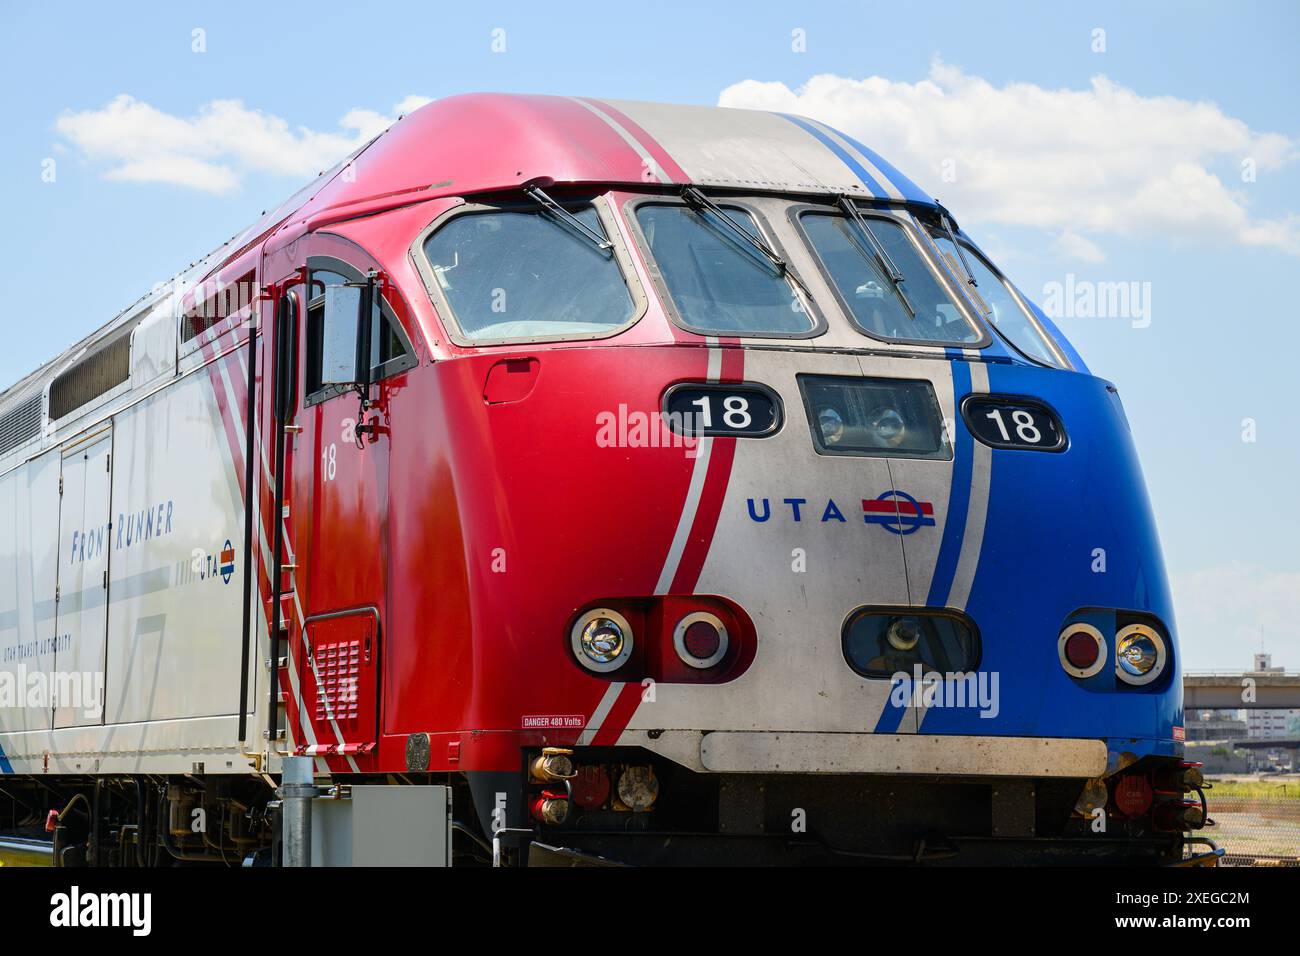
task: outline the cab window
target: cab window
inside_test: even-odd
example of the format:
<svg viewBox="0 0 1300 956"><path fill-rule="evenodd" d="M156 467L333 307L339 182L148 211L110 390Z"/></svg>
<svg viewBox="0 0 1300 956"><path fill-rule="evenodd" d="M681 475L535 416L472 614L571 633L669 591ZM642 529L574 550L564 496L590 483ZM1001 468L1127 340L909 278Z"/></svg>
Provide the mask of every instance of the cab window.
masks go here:
<svg viewBox="0 0 1300 956"><path fill-rule="evenodd" d="M461 337L473 344L527 339L605 336L619 330L636 318L636 305L614 252L600 247L570 225L539 209L474 211L455 216L430 235L422 246L434 279ZM568 210L596 235L608 235L595 208L588 205Z"/></svg>
<svg viewBox="0 0 1300 956"><path fill-rule="evenodd" d="M895 219L862 214L868 232L841 214L806 212L800 216L800 224L825 273L854 324L865 334L879 339L935 345L967 346L981 342L985 334L967 319L909 236L906 227Z"/></svg>
<svg viewBox="0 0 1300 956"><path fill-rule="evenodd" d="M733 335L807 335L817 326L789 281L711 211L686 206L653 203L637 206L635 218L681 324L691 331L706 334ZM760 235L752 216L742 208L724 207L724 215L754 238Z"/></svg>

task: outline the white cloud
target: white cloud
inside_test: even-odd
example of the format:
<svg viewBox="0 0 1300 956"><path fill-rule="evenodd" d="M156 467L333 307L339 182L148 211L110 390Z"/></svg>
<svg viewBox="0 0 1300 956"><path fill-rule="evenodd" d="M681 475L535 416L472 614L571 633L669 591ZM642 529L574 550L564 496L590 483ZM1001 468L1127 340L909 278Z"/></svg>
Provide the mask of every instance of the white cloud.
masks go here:
<svg viewBox="0 0 1300 956"><path fill-rule="evenodd" d="M218 193L234 192L248 172L308 178L331 166L403 115L430 101L425 97L409 96L397 104L391 117L366 109L352 109L341 118L337 131L327 132L291 126L285 119L246 107L240 100L215 100L200 107L197 113L189 118L172 115L123 93L98 110L65 113L55 122L55 129L88 160L111 164L104 174L106 179L137 182L162 182Z"/></svg>
<svg viewBox="0 0 1300 956"><path fill-rule="evenodd" d="M431 102L431 98L415 95L409 95L394 106L394 111L399 117L415 111L417 109Z"/></svg>
<svg viewBox="0 0 1300 956"><path fill-rule="evenodd" d="M1253 653L1262 650L1273 653L1273 664L1295 670L1300 669L1300 581L1300 572L1273 571L1254 565L1239 563L1223 567L1171 575L1171 587L1178 612L1185 669L1250 669Z"/></svg>
<svg viewBox="0 0 1300 956"><path fill-rule="evenodd" d="M927 79L912 84L874 76L858 80L828 74L815 76L795 91L782 83L746 80L726 88L719 97L719 105L795 112L827 122L871 146L969 221L1043 227L1058 234L1063 244L1086 257L1102 255L1092 236L1160 233L1223 239L1300 255L1300 215L1269 219L1251 218L1249 184L1241 181L1242 162L1252 160L1259 175L1300 158L1300 144L1284 135L1255 131L1214 104L1164 96L1144 96L1099 75L1084 89L1049 89L1025 82L998 86L936 60ZM945 161L953 165L956 181L943 181Z"/></svg>
<svg viewBox="0 0 1300 956"><path fill-rule="evenodd" d="M1091 263L1099 263L1105 261L1105 253L1095 242L1067 228L1055 241L1054 248L1063 258Z"/></svg>

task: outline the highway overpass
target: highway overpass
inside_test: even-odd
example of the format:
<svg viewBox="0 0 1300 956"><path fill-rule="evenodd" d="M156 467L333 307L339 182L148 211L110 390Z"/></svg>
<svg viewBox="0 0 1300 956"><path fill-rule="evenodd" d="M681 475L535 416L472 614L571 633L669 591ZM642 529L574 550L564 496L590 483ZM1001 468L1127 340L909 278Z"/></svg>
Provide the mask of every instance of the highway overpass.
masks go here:
<svg viewBox="0 0 1300 956"><path fill-rule="evenodd" d="M1300 674L1249 671L1241 673L1221 673L1191 672L1183 675L1184 695L1184 706L1187 711L1206 709L1283 709L1300 708Z"/></svg>

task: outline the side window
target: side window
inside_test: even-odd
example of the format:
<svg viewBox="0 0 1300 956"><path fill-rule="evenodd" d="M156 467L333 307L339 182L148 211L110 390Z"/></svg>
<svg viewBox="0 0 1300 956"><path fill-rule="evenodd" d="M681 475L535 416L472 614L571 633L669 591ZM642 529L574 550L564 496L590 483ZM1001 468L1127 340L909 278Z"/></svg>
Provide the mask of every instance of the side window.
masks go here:
<svg viewBox="0 0 1300 956"><path fill-rule="evenodd" d="M971 245L961 239L964 262L956 255L951 241L945 233L933 233L933 238L953 274L961 277L968 265L977 284L976 288L968 290L996 328L1018 349L1035 361L1058 368L1069 368L1049 335L1012 293L1010 283L995 272L989 262Z"/></svg>
<svg viewBox="0 0 1300 956"><path fill-rule="evenodd" d="M324 335L326 327L327 287L362 281L360 273L353 277L325 268L310 270L310 295L307 313L306 328L304 393L310 397L327 397L330 387L323 385ZM377 296L372 311L371 342L371 381L377 381L414 365L414 354L395 317L390 303L381 296ZM338 317L346 322L348 317Z"/></svg>
<svg viewBox="0 0 1300 956"><path fill-rule="evenodd" d="M325 317L326 287L346 283L344 275L326 270L312 270L310 276L309 306L307 311L304 391L306 395L312 395L322 390L324 321Z"/></svg>

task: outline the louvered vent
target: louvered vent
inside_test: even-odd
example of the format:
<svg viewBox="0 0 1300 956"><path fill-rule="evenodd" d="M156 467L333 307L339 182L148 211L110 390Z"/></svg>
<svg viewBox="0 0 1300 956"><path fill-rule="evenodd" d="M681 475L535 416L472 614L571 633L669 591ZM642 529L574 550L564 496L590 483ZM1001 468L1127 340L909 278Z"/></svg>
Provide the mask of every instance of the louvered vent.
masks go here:
<svg viewBox="0 0 1300 956"><path fill-rule="evenodd" d="M128 380L130 375L130 335L133 325L123 328L111 337L95 346L94 350L56 377L50 386L49 415L51 420L56 421Z"/></svg>
<svg viewBox="0 0 1300 956"><path fill-rule="evenodd" d="M0 456L28 441L40 433L42 422L42 395L38 393L14 408L0 415Z"/></svg>

